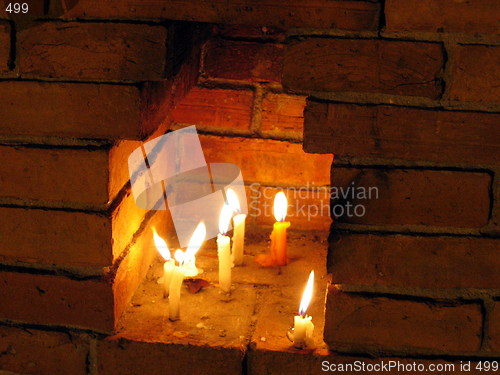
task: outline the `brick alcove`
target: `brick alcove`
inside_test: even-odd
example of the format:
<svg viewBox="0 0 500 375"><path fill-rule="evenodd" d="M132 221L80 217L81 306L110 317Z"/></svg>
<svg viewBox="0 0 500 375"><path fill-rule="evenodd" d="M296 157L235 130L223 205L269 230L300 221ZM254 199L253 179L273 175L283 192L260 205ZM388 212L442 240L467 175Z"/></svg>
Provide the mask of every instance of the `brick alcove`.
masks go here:
<svg viewBox="0 0 500 375"><path fill-rule="evenodd" d="M0 250L0 370L18 374L123 374L181 372L192 374L314 374L322 371L322 363L351 364L358 359L372 365L391 360L404 364L452 364L458 368L460 361L493 360L500 355L498 224L498 88L499 42L493 1L441 2L437 9L427 1L340 1L291 2L285 6L272 1L235 3L175 1L51 1L31 5L30 17L0 12L0 198L2 246ZM289 193L291 215L290 254L295 261L283 269L261 269L252 263L252 256L266 249L272 219L255 213L247 223L247 267L234 274L235 291L229 300L217 294L213 241L207 241L200 256L205 278L213 284L196 295L183 290L183 321L169 324L161 314L165 306L156 284L160 263L151 235L153 227L169 241L175 241L169 213L140 210L135 204L128 179L127 158L141 143L192 124L197 127L207 161L236 163L243 171L250 211L270 205L272 195L280 188L307 190L306 198ZM284 336L296 310L300 291L311 267L318 275L311 311L316 327L316 350L299 351L292 348ZM343 210L361 203L367 211L360 217L334 214L333 224L328 210L309 217L299 207L336 207ZM334 197L329 189L377 186L377 198Z"/></svg>

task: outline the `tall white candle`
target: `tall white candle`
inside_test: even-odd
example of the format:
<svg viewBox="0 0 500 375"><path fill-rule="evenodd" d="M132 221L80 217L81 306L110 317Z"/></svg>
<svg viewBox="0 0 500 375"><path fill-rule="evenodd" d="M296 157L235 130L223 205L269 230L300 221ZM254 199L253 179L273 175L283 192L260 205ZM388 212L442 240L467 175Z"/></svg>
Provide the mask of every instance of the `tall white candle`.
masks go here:
<svg viewBox="0 0 500 375"><path fill-rule="evenodd" d="M164 298L168 297L169 293L169 288L172 276L173 271L175 266L175 260L171 258L170 250L169 250L167 245L165 241L155 232L157 231L153 229L153 237L156 248L164 259L165 259L163 276L158 280L158 283L163 283L164 287Z"/></svg>
<svg viewBox="0 0 500 375"><path fill-rule="evenodd" d="M230 248L230 238L224 234L227 232L232 213L232 208L225 203L221 211L219 222L219 230L220 232L217 238L219 267L219 283L220 287L223 292L229 293L231 288L231 268L232 264Z"/></svg>
<svg viewBox="0 0 500 375"><path fill-rule="evenodd" d="M234 233L232 238L233 242L232 247L232 256L233 262L235 266L239 266L243 264L244 254L244 246L245 226L246 214L239 214L233 217L234 229Z"/></svg>
<svg viewBox="0 0 500 375"><path fill-rule="evenodd" d="M233 189L228 189L226 192L227 201L228 203L236 214L233 218L233 226L232 249L231 253L233 265L238 266L243 264L244 252L244 248L245 226L246 215L241 213L241 209L238 197Z"/></svg>
<svg viewBox="0 0 500 375"><path fill-rule="evenodd" d="M170 259L164 263L163 286L164 284L164 298L167 298L169 294L169 290L173 272L175 267L175 261L174 259Z"/></svg>
<svg viewBox="0 0 500 375"><path fill-rule="evenodd" d="M183 260L182 258L183 254L179 256L177 251L176 253L176 259L178 259L180 264L179 266L175 266L172 275L172 277L169 288L169 319L174 322L180 318L180 303L181 287L183 282L184 274Z"/></svg>
<svg viewBox="0 0 500 375"><path fill-rule="evenodd" d="M312 298L314 282L314 271L311 271L301 302L299 309L299 315L294 317L293 345L297 348L303 349L307 347L312 347L314 343L313 337L314 327L311 316L307 316L306 313L307 309Z"/></svg>
<svg viewBox="0 0 500 375"><path fill-rule="evenodd" d="M195 255L203 243L206 235L206 228L203 222L200 222L196 228L191 238L185 253L182 250L178 249L175 254L175 258L179 265L174 267L171 278L169 289L169 319L173 321L180 319L180 304L181 288L186 271L184 264L186 260L189 260L195 257Z"/></svg>

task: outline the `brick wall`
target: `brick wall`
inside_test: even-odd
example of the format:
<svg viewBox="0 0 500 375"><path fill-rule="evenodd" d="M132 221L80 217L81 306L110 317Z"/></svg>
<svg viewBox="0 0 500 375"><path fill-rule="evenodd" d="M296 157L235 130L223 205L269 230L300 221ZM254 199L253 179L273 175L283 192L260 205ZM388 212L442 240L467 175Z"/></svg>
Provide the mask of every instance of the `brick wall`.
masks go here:
<svg viewBox="0 0 500 375"><path fill-rule="evenodd" d="M156 227L163 236L169 235L172 225L166 212L148 212L136 206L130 188L127 162L129 154L145 140L166 133L170 110L194 84L197 76L203 27L169 22L76 22L50 18L42 12L37 20L0 19L0 150L0 234L2 238L0 259L0 372L51 374L87 374L91 337L112 333L122 313L157 253L151 241L151 228Z"/></svg>
<svg viewBox="0 0 500 375"><path fill-rule="evenodd" d="M460 2L444 1L434 4L424 1L386 1L379 31L347 32L324 30L294 30L287 34L282 82L287 90L308 96L304 124L304 149L309 152L335 154L331 175L333 218L328 262L333 284L327 294L325 341L337 352L420 358L424 356L487 357L498 356L497 311L500 265L498 254L500 169L499 58L498 23L492 19L493 1ZM377 187L375 196L339 196L335 190ZM358 207L360 215L347 214L348 206Z"/></svg>
<svg viewBox="0 0 500 375"><path fill-rule="evenodd" d="M163 374L166 366L196 374L184 361L173 361L185 347L105 341L155 255L148 233L154 225L166 237L171 226L168 215L147 213L135 207L127 179L126 158L139 142L186 125L197 125L208 161L240 164L247 187L251 214L270 204L277 187L303 188L312 193L315 187L379 187L376 199L332 199L330 205L341 208L362 203L367 211L362 217L336 216L331 229L328 263L333 282L327 292L325 334L329 350L310 355L249 349L244 361L241 353L214 350L210 373L292 374L319 373L323 358L342 363L362 358L371 363L386 359L438 363L498 357L500 350L499 221L499 75L498 5L492 0L457 1L387 0L289 1L286 6L275 0L233 2L56 0L42 2L30 1L30 15L10 15L0 8L0 235L0 372L31 374L118 374L143 370L142 361L147 360L149 374ZM307 219L300 205L329 203L331 195L323 189L318 197L304 198L289 194L293 227L304 230L327 230L331 221L327 212ZM174 21L214 22L209 40L198 43L200 27ZM249 233L271 225L272 219L255 216L249 222ZM198 369L207 367L207 360L194 353Z"/></svg>

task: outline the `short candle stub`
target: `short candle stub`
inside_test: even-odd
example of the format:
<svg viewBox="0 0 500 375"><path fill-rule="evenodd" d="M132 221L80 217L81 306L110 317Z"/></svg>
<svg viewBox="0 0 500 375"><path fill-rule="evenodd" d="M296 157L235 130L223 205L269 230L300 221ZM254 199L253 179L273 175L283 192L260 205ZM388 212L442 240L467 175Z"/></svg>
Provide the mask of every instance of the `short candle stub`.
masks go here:
<svg viewBox="0 0 500 375"><path fill-rule="evenodd" d="M314 281L314 271L311 271L299 308L299 314L294 317L293 333L289 332L286 336L290 339L292 337L294 347L301 349L312 348L314 344L313 334L314 330L314 325L312 322L312 317L307 315L306 312L312 297Z"/></svg>

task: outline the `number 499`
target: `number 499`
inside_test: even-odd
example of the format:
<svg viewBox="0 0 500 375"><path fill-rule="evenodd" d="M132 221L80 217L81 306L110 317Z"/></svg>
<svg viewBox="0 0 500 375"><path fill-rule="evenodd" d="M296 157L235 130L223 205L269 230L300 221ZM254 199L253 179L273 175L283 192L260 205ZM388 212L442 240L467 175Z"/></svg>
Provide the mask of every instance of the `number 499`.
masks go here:
<svg viewBox="0 0 500 375"><path fill-rule="evenodd" d="M8 3L8 4L5 10L8 13L16 13L16 14L20 13L24 13L24 14L28 13L29 9L29 7L28 3Z"/></svg>

